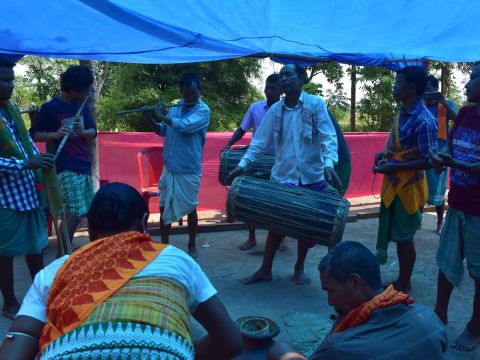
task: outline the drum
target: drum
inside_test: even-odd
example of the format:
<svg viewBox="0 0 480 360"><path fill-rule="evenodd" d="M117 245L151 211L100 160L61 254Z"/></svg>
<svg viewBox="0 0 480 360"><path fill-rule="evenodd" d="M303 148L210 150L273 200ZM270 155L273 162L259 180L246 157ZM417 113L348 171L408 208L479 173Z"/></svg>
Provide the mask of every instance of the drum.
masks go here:
<svg viewBox="0 0 480 360"><path fill-rule="evenodd" d="M227 176L238 164L248 148L246 145L242 147L238 147L222 151L220 159L219 175L218 176L219 182L223 185L227 185L224 180ZM275 162L275 155L273 154L262 153L258 160L248 169L243 174L265 179L270 179L271 170Z"/></svg>
<svg viewBox="0 0 480 360"><path fill-rule="evenodd" d="M341 241L349 209L349 202L335 194L327 192L320 192L304 188L291 188L286 185L266 180L245 176L239 176L232 183L227 200L227 214L247 223L280 234L299 239L312 241L330 247Z"/></svg>

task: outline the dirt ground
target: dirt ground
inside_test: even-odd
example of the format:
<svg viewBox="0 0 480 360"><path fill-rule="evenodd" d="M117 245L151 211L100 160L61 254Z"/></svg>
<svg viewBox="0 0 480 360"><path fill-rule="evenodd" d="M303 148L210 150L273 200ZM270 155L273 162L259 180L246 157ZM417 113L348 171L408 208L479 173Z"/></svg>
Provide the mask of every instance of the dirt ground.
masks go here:
<svg viewBox="0 0 480 360"><path fill-rule="evenodd" d="M327 303L325 294L321 289L317 268L319 261L326 252L326 248L318 246L310 251L306 265L306 273L312 280L311 285L297 286L291 278L296 255L296 241L286 238L287 251L278 253L274 266L274 281L253 284L248 286L241 284L240 280L255 271L261 263L266 232L260 229L257 233L258 245L248 252L238 250L238 246L246 239L247 231L230 231L199 234L198 243L199 256L198 261L218 291L219 296L233 319L249 315L264 316L274 320L280 327L281 331L276 340L284 340L295 344L303 349L312 348L319 339L312 339L312 332L318 338L318 323L327 323L332 310ZM435 300L437 268L435 264L435 254L438 244L439 236L435 234L434 229L436 218L431 214L426 212L422 227L416 234L417 260L412 281L412 294L418 303L433 307ZM473 282L467 276L462 286L454 291L451 302L447 331L450 340L462 331L470 315L473 296ZM365 219L347 224L343 240L355 240L361 242L374 251L378 219ZM31 283L23 259L15 259L16 292L19 299L23 298ZM386 265L382 266L382 280L386 282L394 280L398 270L395 247L391 245L389 249L389 258ZM446 359L480 359L480 349L470 353L464 353L449 348ZM187 235L174 235L171 241L172 245L185 249ZM11 323L8 319L0 316L0 334L2 338ZM55 250L53 239L45 254L47 263L53 260ZM192 329L194 337L201 336L203 329L192 319ZM84 235L79 233L75 241L78 245L86 241Z"/></svg>

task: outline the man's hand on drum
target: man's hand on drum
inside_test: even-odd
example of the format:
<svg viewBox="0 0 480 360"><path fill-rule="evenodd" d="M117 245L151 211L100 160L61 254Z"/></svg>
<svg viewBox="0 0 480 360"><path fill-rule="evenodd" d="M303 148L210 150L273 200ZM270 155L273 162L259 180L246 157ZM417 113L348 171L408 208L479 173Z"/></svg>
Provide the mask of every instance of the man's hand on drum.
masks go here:
<svg viewBox="0 0 480 360"><path fill-rule="evenodd" d="M232 185L231 184L235 178L241 175L244 171L244 169L242 167L238 166L236 168L229 173L225 179L225 183L228 185Z"/></svg>
<svg viewBox="0 0 480 360"><path fill-rule="evenodd" d="M325 178L327 182L333 186L336 190L340 191L342 188L342 184L341 180L334 170L334 169L330 167L326 167L324 171Z"/></svg>

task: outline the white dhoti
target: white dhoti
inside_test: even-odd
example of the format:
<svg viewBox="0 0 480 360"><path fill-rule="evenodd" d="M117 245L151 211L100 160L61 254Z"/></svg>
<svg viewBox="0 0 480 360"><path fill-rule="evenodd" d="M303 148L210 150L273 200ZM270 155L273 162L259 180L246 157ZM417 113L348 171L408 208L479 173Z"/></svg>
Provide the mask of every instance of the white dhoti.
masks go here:
<svg viewBox="0 0 480 360"><path fill-rule="evenodd" d="M193 174L186 174L169 171L164 165L158 186L160 195L160 207L164 209L162 215L164 224L167 225L177 221L194 210L198 204L198 193L200 185L201 175Z"/></svg>

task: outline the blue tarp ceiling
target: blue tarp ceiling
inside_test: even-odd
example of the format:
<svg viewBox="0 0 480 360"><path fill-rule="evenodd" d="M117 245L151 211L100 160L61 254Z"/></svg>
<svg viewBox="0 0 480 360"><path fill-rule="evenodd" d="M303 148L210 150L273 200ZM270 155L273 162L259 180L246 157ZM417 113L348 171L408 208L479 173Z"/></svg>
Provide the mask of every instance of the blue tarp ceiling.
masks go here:
<svg viewBox="0 0 480 360"><path fill-rule="evenodd" d="M421 0L299 0L295 1L275 0L111 0L3 0L2 5L2 19L0 23L0 53L139 63L180 63L215 60L247 56L272 57L282 62L292 58L305 63L329 60L361 65L389 65L395 60L432 59L444 61L480 61L480 3L475 1Z"/></svg>

